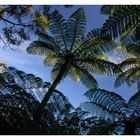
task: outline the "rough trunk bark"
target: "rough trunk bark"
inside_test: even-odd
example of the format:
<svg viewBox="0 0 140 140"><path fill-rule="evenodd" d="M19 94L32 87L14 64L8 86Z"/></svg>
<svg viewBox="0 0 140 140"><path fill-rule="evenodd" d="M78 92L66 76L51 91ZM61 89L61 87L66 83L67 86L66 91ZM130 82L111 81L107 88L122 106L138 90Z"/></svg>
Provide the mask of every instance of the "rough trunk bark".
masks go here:
<svg viewBox="0 0 140 140"><path fill-rule="evenodd" d="M62 66L57 77L54 81L51 86L48 90L48 91L45 95L45 96L42 101L34 115L34 119L36 120L40 118L41 113L45 107L46 104L49 100L53 92L56 88L57 86L60 82L61 81L64 74L66 70L68 65L69 65L69 62L65 62Z"/></svg>

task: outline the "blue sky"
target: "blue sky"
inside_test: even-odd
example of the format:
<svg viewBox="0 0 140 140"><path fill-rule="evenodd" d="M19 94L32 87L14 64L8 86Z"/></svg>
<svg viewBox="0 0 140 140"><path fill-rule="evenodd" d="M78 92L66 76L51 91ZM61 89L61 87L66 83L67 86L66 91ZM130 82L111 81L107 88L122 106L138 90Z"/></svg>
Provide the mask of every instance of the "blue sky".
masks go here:
<svg viewBox="0 0 140 140"><path fill-rule="evenodd" d="M23 43L20 47L16 47L15 46L16 50L11 50L8 48L3 49L1 46L0 51L0 62L5 62L7 65L16 67L17 69L25 71L27 73L31 73L42 78L45 81L52 82L50 75L51 69L51 67L45 67L43 64L43 57L40 56L30 55L26 53L25 48L29 45L30 41ZM102 6L91 6L85 5L87 6L75 6L72 8L65 8L61 6L53 6L53 8L57 8L64 16L66 18L68 18L77 8L82 7L84 8L87 19L87 32L95 28L101 27L102 25L105 21L107 17L102 15L100 15L100 7ZM86 101L86 99L83 95L87 90L87 88L79 82L75 82L73 81L68 77L56 88L65 94L69 99L72 104L73 104L75 108L79 106L81 102ZM125 85L125 84L120 87L115 89L114 87L114 83L115 77L101 76L97 75L95 76L99 84L99 87L102 88L107 89L111 91L114 91L121 95L124 99L128 100L137 90L136 89L136 85L134 85L130 88ZM119 59L112 54L110 57L110 60L115 61Z"/></svg>

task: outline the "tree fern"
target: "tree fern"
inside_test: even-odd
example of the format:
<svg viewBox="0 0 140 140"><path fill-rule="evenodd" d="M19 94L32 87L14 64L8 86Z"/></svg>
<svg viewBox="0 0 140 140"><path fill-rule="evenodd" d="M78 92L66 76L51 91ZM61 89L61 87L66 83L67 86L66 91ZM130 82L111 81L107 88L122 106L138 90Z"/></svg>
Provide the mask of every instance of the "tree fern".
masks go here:
<svg viewBox="0 0 140 140"><path fill-rule="evenodd" d="M109 15L109 16L102 28L103 32L104 33L108 33L114 37L116 38L117 37L120 35L120 39L122 47L125 47L126 52L130 54L132 56L120 64L119 65L123 72L123 73L120 74L116 80L115 85L115 86L119 86L120 85L125 81L129 86L137 82L138 88L139 90L139 84L138 82L140 78L139 58L140 52L139 42L140 40L139 36L140 30L140 19L139 15L140 11L140 6L138 5L132 5L134 6L128 5L110 5L105 6L102 6L101 11L102 14L106 14ZM122 67L125 65L125 68Z"/></svg>
<svg viewBox="0 0 140 140"><path fill-rule="evenodd" d="M91 115L95 117L100 118L103 120L107 127L112 127L112 130L108 129L108 131L99 131L103 133L106 132L106 134L118 134L116 135L123 134L128 135L135 134L139 134L139 127L140 129L139 120L140 116L139 111L140 111L139 104L139 98L140 96L139 91L132 96L127 103L125 101L121 96L116 93L108 91L109 90L99 89L90 89L84 94L88 99L90 101L82 103L81 106L83 109L91 113ZM91 133L93 133L94 134L96 132L96 128L101 127L102 129L102 124L100 127L100 123L97 122L99 121L95 121L96 123L95 125L91 126Z"/></svg>
<svg viewBox="0 0 140 140"><path fill-rule="evenodd" d="M31 54L36 54L44 56L45 59L43 64L48 65L53 67L51 75L54 81L52 85L49 89L40 106L37 112L41 112L52 93L60 82L69 74L74 80L80 81L89 87L97 87L97 83L95 79L92 74L94 72L100 70L100 73L103 72L103 74L110 74L108 73L114 74L118 72L110 69L117 68L115 64L109 62L102 57L105 53L111 50L116 46L116 42L110 37L108 33L102 34L102 29L94 29L90 32L86 34L86 16L83 9L79 8L69 17L67 22L60 13L56 10L51 14L49 15L49 19L51 23L49 30L51 35L46 35L43 31L43 33L38 32L39 40L35 41L27 48L27 52ZM85 57L88 61L82 61ZM38 117L40 113L37 115ZM87 84L86 79L88 82Z"/></svg>
<svg viewBox="0 0 140 140"><path fill-rule="evenodd" d="M30 95L31 96L33 96L37 101L41 101L48 89L50 85L51 84L47 82L43 82L43 81L41 78L37 77L32 74L27 74L12 67L8 67L6 73L5 71L2 75L3 80L5 80L5 82L1 80L1 90L2 94L14 94L16 93L18 97L19 92L21 96L22 92L23 92ZM57 113L58 112L61 112L65 110L65 112L68 112L73 108L71 104L67 98L60 92L56 90L53 93L51 98L50 99L49 103L52 103L54 108L56 108ZM9 101L10 103L10 100Z"/></svg>
<svg viewBox="0 0 140 140"><path fill-rule="evenodd" d="M110 16L109 17L106 21L107 22L103 25L103 29L106 33L106 31L113 35L115 37L116 37L120 34L123 34L124 37L124 32L126 35L125 36L126 38L128 34L132 32L131 31L137 27L138 24L139 26L139 16L140 10L139 6L121 5L122 6L118 5L111 5L109 6L102 6L101 11L102 14L106 14ZM126 31L127 33L125 33Z"/></svg>

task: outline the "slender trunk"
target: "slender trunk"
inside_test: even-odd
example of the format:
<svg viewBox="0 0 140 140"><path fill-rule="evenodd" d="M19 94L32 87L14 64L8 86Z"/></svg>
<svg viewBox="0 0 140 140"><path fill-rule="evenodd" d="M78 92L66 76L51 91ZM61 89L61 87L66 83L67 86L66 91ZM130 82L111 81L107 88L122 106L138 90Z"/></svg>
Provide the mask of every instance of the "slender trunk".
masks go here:
<svg viewBox="0 0 140 140"><path fill-rule="evenodd" d="M69 65L69 61L67 62L65 62L62 66L58 74L58 75L54 81L51 86L48 90L48 91L45 95L45 96L42 101L34 115L34 119L37 120L40 118L41 114L41 113L45 107L46 104L49 100L53 92L56 88L57 86L60 82L61 81L64 74L66 70L68 65Z"/></svg>

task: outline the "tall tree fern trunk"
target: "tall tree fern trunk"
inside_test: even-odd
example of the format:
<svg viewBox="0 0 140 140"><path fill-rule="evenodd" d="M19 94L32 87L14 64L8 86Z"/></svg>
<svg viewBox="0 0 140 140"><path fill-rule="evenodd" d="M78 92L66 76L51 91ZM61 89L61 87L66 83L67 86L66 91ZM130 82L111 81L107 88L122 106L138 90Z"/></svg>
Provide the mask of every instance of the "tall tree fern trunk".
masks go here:
<svg viewBox="0 0 140 140"><path fill-rule="evenodd" d="M58 74L58 75L52 84L50 88L49 88L47 93L46 93L44 98L43 99L36 112L34 115L34 118L35 120L40 118L41 114L41 113L45 107L51 96L53 92L56 88L58 84L59 84L62 79L62 78L66 71L69 64L69 60L68 62L66 61L62 66Z"/></svg>
<svg viewBox="0 0 140 140"><path fill-rule="evenodd" d="M124 135L135 135L135 124L132 122L126 122L125 125Z"/></svg>

